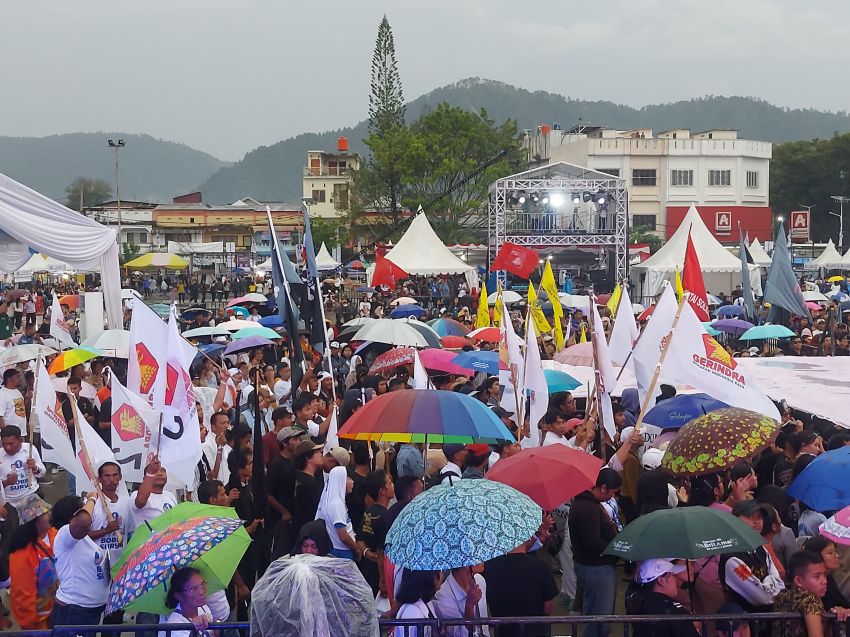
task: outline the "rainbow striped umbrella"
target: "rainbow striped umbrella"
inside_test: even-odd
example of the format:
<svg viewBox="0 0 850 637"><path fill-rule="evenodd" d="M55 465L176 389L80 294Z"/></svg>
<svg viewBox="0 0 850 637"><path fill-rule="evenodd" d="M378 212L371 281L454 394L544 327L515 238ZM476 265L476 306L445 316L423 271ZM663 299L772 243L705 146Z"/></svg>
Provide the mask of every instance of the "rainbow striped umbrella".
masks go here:
<svg viewBox="0 0 850 637"><path fill-rule="evenodd" d="M51 363L48 368L49 374L55 374L102 355L99 349L92 347L80 347L64 351L57 356Z"/></svg>
<svg viewBox="0 0 850 637"><path fill-rule="evenodd" d="M440 318L427 322L437 333L440 337L451 336L460 336L465 337L468 335L469 331L462 323L454 319L446 318Z"/></svg>
<svg viewBox="0 0 850 637"><path fill-rule="evenodd" d="M384 394L370 401L353 415L339 430L339 437L363 440L380 440L398 442L470 443L475 442L491 443L504 440L513 442L514 438L494 412L481 402L465 394L441 390L418 390L414 389Z"/></svg>

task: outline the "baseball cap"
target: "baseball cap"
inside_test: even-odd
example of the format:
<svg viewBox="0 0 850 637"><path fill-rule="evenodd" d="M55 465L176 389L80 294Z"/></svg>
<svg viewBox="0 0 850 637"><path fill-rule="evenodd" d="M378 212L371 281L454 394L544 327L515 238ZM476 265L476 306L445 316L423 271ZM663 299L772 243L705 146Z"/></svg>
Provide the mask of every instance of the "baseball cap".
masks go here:
<svg viewBox="0 0 850 637"><path fill-rule="evenodd" d="M643 469L650 470L658 468L661 464L664 453L661 449L653 448L649 448L643 453L642 460Z"/></svg>
<svg viewBox="0 0 850 637"><path fill-rule="evenodd" d="M333 348L339 349L340 347L340 343L337 341L333 341L330 343L330 347Z"/></svg>
<svg viewBox="0 0 850 637"><path fill-rule="evenodd" d="M467 448L467 446L463 444L453 443L449 443L447 444L443 444L442 451L443 449L444 454L449 461L451 461L452 456L463 450Z"/></svg>
<svg viewBox="0 0 850 637"><path fill-rule="evenodd" d="M571 431L583 423L583 419L579 418L571 418L566 421L566 424L568 431Z"/></svg>
<svg viewBox="0 0 850 637"><path fill-rule="evenodd" d="M236 374L240 374L241 372L238 368L234 367L227 369L229 375L232 376Z"/></svg>
<svg viewBox="0 0 850 637"><path fill-rule="evenodd" d="M349 452L345 449L341 447L333 447L326 455L330 455L337 462L339 466L346 467L350 464L350 456Z"/></svg>
<svg viewBox="0 0 850 637"><path fill-rule="evenodd" d="M323 448L323 445L314 443L310 440L303 440L296 448L294 454L296 458L305 456L310 455L314 452Z"/></svg>
<svg viewBox="0 0 850 637"><path fill-rule="evenodd" d="M285 427L277 433L277 438L278 442L282 443L289 439L294 437L301 436L304 434L303 430L297 428L291 427Z"/></svg>
<svg viewBox="0 0 850 637"><path fill-rule="evenodd" d="M664 574L671 573L677 574L685 571L685 565L674 565L671 561L663 559L649 559L641 562L636 578L636 580L643 585L654 581Z"/></svg>
<svg viewBox="0 0 850 637"><path fill-rule="evenodd" d="M478 456L489 454L491 450L489 445L481 443L475 443L466 445L466 449L471 453Z"/></svg>

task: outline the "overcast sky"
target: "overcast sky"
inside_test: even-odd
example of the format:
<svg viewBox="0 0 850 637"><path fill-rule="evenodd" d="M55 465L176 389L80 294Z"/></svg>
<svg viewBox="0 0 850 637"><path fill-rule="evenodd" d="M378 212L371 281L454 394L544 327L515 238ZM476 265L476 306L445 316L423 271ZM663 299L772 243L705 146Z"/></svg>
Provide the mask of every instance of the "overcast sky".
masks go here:
<svg viewBox="0 0 850 637"><path fill-rule="evenodd" d="M239 159L246 151L302 132L326 130L354 124L366 116L371 56L379 20L385 12L393 28L406 99L469 76L496 79L528 89L541 89L582 99L605 99L636 106L707 95L752 95L783 106L844 110L850 102L850 84L844 80L850 61L850 13L842 0L803 3L796 0L556 0L548 1L476 0L3 0L3 17L0 21L0 135L39 136L64 132L111 130L142 133L185 143L226 160Z"/></svg>

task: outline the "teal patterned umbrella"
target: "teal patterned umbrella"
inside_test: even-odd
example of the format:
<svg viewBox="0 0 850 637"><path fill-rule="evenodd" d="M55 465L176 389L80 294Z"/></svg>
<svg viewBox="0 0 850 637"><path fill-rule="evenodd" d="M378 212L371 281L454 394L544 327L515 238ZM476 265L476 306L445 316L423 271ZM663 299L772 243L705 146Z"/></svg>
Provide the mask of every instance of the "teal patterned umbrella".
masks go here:
<svg viewBox="0 0 850 637"><path fill-rule="evenodd" d="M542 509L527 496L504 484L488 480L464 479L449 485L436 486L419 495L402 510L387 534L386 554L395 565L414 570L444 570L478 564L508 553L527 540L538 530L542 520Z"/></svg>

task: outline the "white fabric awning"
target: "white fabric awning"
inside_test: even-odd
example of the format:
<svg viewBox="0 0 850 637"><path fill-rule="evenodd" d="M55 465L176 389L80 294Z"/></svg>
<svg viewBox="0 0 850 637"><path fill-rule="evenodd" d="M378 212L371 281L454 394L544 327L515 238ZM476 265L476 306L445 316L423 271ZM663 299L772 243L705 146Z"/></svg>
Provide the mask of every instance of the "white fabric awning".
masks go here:
<svg viewBox="0 0 850 637"><path fill-rule="evenodd" d="M321 271L328 270L334 270L342 265L332 257L323 241L319 250L315 257L317 269Z"/></svg>
<svg viewBox="0 0 850 637"><path fill-rule="evenodd" d="M772 261L771 257L767 253L757 238L755 238L748 248L750 256L755 264L761 267L769 267Z"/></svg>

